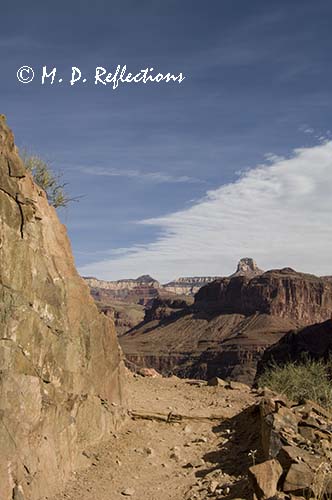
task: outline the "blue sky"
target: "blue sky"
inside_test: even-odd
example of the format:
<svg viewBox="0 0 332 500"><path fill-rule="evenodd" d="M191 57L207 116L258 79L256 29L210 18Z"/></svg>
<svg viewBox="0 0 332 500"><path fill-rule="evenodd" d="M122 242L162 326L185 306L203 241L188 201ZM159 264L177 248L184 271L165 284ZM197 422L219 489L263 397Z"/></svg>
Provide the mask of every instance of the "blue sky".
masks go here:
<svg viewBox="0 0 332 500"><path fill-rule="evenodd" d="M324 274L332 274L331 252L332 236L325 218L331 215L329 196L332 180L329 137L331 128L332 96L332 4L327 0L281 0L274 2L263 0L155 1L119 0L18 2L1 6L0 59L0 112L6 114L20 147L25 146L51 161L55 169L63 172L70 194L83 197L59 213L69 232L77 264L81 272L107 279L131 277L149 273L164 281L185 274L229 274L239 258L249 253L264 268L291 265L297 269ZM94 86L92 79L96 65L113 72L118 64L127 66L133 73L150 66L163 73L183 73L187 78L180 84L124 84L114 90L109 86ZM56 68L67 83L73 65L79 67L88 78L87 84L40 85L42 65ZM24 85L16 80L16 70L24 64L35 68L35 81ZM271 193L271 181L274 188L279 182L281 191ZM296 216L288 226L288 214ZM294 232L302 237L294 241Z"/></svg>

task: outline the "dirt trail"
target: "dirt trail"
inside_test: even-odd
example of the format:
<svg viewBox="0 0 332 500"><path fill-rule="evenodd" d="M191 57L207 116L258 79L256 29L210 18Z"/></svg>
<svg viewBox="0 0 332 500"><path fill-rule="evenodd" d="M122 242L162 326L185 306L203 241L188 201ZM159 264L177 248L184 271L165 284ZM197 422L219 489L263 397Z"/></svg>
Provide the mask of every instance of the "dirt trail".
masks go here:
<svg viewBox="0 0 332 500"><path fill-rule="evenodd" d="M66 487L65 491L49 500L123 500L127 498L135 500L172 500L216 498L229 499L239 497L246 498L246 479L242 476L251 460L248 454L248 442L243 443L241 437L245 416L238 417L242 410L255 402L255 395L247 390L233 390L196 384L192 381L181 380L175 377L169 378L147 378L129 375L128 379L130 407L133 415L116 435L113 435L108 443L93 450L85 450L85 455L89 468L76 474ZM245 425L251 425L248 420Z"/></svg>

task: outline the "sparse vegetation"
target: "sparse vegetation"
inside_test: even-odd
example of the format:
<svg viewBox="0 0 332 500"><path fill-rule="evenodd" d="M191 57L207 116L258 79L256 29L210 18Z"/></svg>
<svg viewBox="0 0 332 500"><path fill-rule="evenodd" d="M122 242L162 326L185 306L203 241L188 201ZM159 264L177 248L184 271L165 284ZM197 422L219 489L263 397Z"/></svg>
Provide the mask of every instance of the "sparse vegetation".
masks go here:
<svg viewBox="0 0 332 500"><path fill-rule="evenodd" d="M274 364L269 367L260 377L258 383L260 387L267 387L274 391L286 395L290 400L299 401L305 399L310 399L327 408L332 408L332 390L331 373L332 363L331 359L328 363L306 359L298 363L288 363L282 366Z"/></svg>
<svg viewBox="0 0 332 500"><path fill-rule="evenodd" d="M46 193L49 203L56 208L66 207L71 201L76 201L78 198L71 198L66 191L66 183L62 183L62 174L54 174L50 165L39 156L35 154L31 154L26 150L21 151L21 157L26 168L26 169L32 173L34 180L38 186L42 188Z"/></svg>

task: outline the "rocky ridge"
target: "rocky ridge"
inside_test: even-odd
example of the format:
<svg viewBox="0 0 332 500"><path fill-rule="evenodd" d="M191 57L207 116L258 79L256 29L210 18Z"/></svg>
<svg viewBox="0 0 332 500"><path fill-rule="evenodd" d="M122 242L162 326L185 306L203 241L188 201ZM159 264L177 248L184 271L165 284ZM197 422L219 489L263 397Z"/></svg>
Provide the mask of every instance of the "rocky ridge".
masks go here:
<svg viewBox="0 0 332 500"><path fill-rule="evenodd" d="M99 313L86 285L76 271L65 227L59 222L55 209L49 206L44 192L34 183L30 174L25 170L15 147L13 135L6 123L5 117L0 115L0 299L0 492L1 500L35 500L55 492L76 468L86 466L86 458L81 454L85 447L103 441L122 422L124 397L123 390L123 362L112 322Z"/></svg>
<svg viewBox="0 0 332 500"><path fill-rule="evenodd" d="M111 281L99 280L92 277L86 277L84 278L90 288L91 293L99 309L114 320L118 335L122 335L142 322L144 315L144 308L149 309L152 305L154 300L160 300L164 301L171 300L177 296L181 296L181 300L186 300L186 297L191 298L204 286L220 278L216 277L182 277L163 285L148 275L144 275L134 279ZM244 258L239 261L236 272L231 276L247 276L252 277L262 273L253 259L249 258ZM141 310L137 312L137 306L142 306Z"/></svg>

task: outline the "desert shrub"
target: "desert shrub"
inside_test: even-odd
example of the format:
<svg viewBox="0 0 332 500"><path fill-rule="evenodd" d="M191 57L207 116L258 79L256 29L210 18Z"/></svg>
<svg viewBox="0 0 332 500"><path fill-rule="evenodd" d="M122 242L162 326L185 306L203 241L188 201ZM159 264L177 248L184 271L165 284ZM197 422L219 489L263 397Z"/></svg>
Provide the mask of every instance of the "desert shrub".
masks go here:
<svg viewBox="0 0 332 500"><path fill-rule="evenodd" d="M43 189L46 193L49 203L56 208L66 207L71 201L77 200L77 198L70 198L66 191L66 183L62 183L62 174L55 174L49 164L46 162L39 156L35 154L30 154L25 150L21 150L21 157L27 170L30 171L37 185Z"/></svg>
<svg viewBox="0 0 332 500"><path fill-rule="evenodd" d="M267 387L276 392L285 395L290 399L294 401L299 401L305 399L309 399L314 401L325 407L332 408L332 402L331 361L324 363L324 362L307 359L301 362L295 363L290 362L282 366L272 363L258 379L258 385L261 387Z"/></svg>

